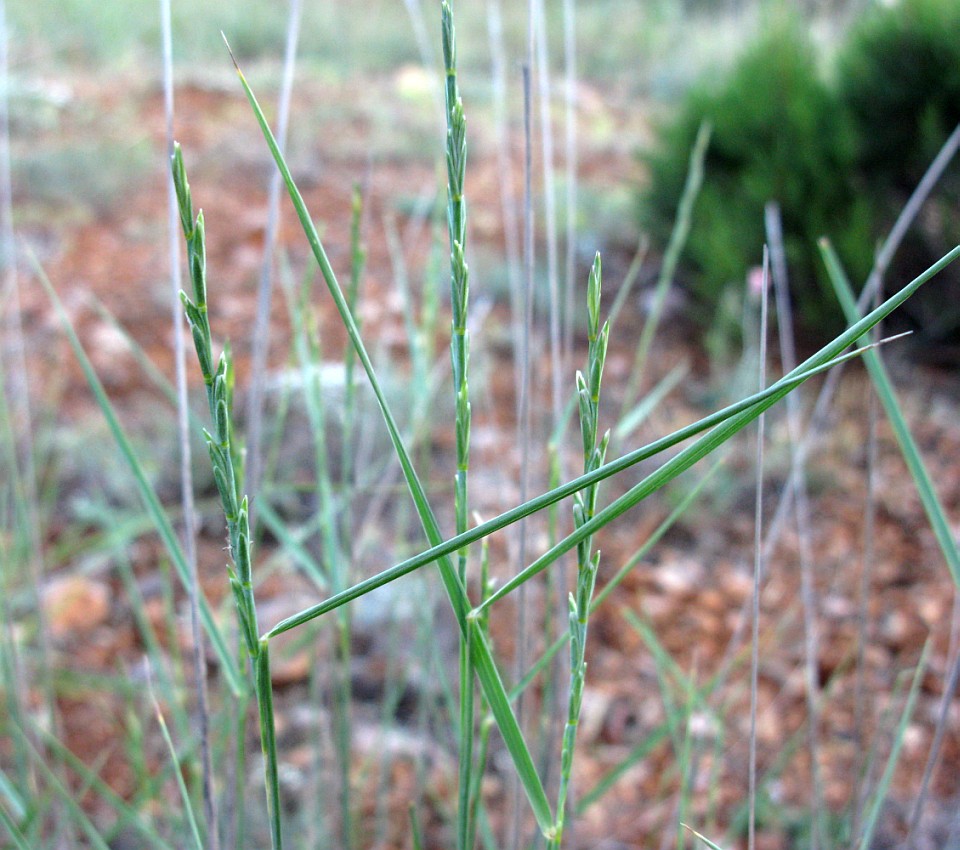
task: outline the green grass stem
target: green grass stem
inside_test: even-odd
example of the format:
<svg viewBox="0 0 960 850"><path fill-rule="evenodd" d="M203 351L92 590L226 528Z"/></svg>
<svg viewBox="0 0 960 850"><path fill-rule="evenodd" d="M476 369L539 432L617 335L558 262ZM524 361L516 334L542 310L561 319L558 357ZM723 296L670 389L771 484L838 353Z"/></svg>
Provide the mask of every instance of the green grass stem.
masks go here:
<svg viewBox="0 0 960 850"><path fill-rule="evenodd" d="M12 816L8 813L5 806L0 803L0 820L9 835L14 847L18 850L31 850L31 846L23 834L18 827Z"/></svg>
<svg viewBox="0 0 960 850"><path fill-rule="evenodd" d="M211 336L207 312L207 290L204 221L202 211L194 217L190 190L180 147L175 145L171 165L185 241L187 245L187 256L194 296L192 301L182 290L180 296L193 337L197 356L204 382L214 431L204 433L226 522L233 568L228 567L229 584L233 594L240 633L254 671L264 768L265 789L273 850L282 850L279 796L279 783L268 648L268 641L259 639L253 581L253 556L247 496L242 495L243 471L239 464L232 423L232 397L233 375L229 348L225 346L214 371Z"/></svg>
<svg viewBox="0 0 960 850"><path fill-rule="evenodd" d="M260 520L275 538L284 551L318 590L322 592L330 592L331 583L322 566L304 544L277 513L266 499L262 499L258 508Z"/></svg>
<svg viewBox="0 0 960 850"><path fill-rule="evenodd" d="M635 407L623 414L613 431L613 435L619 444L634 432L659 406L672 390L682 382L689 372L689 363L685 361L678 364L653 387L639 402Z"/></svg>
<svg viewBox="0 0 960 850"><path fill-rule="evenodd" d="M858 850L869 850L883 804L886 799L909 723L912 718L920 686L925 673L932 642L929 638L925 644L913 676L910 688L897 728L894 733L893 743L885 765L884 770L866 814Z"/></svg>
<svg viewBox="0 0 960 850"><path fill-rule="evenodd" d="M148 679L149 695L161 733L171 758L171 763L177 768L173 771L189 828L189 833L197 850L204 850L205 846L200 834L200 829L194 809L193 803L181 770L178 766L182 763L179 757L168 728L160 705L153 691L152 682ZM216 828L211 823L208 828Z"/></svg>
<svg viewBox="0 0 960 850"><path fill-rule="evenodd" d="M27 811L27 805L22 795L17 789L16 784L10 780L4 771L0 768L0 804L9 809L13 818L17 821L21 821L26 817Z"/></svg>
<svg viewBox="0 0 960 850"><path fill-rule="evenodd" d="M310 289L305 283L302 288L298 307L291 310L291 322L294 329L294 345L301 365L306 405L313 435L319 530L324 562L324 572L333 588L345 588L348 584L350 561L344 554L343 527L337 516L339 506L330 472L326 439L327 417L320 378L322 359L317 317L310 307ZM351 727L350 706L350 671L351 657L349 608L339 609L335 629L334 687L333 710L334 744L339 774L338 794L340 807L341 847L348 850L353 842L350 797Z"/></svg>
<svg viewBox="0 0 960 850"><path fill-rule="evenodd" d="M585 652L591 606L601 553L593 551L591 537L587 536L577 544L577 576L575 593L569 595L570 674L566 722L561 743L560 774L554 832L548 842L548 848L558 850L562 843L575 744L578 730L586 670ZM589 278L587 292L588 342L586 377L580 371L576 374L583 453L583 467L586 474L603 465L611 433L598 437L600 389L608 342L609 324L600 327L599 315L601 292L601 259L597 253ZM595 513L599 482L574 495L574 528L580 528L591 520Z"/></svg>
<svg viewBox="0 0 960 850"><path fill-rule="evenodd" d="M342 480L347 493L351 492L354 482L354 452L356 445L354 426L356 415L356 393L355 376L356 354L354 348L348 341L343 352L344 374L343 439L341 459ZM363 195L359 185L355 185L351 197L350 253L351 259L349 280L346 295L347 307L359 330L362 325L357 310L360 288L366 264L366 249L362 239L362 225L364 208ZM346 545L351 546L352 535L347 532L344 536Z"/></svg>
<svg viewBox="0 0 960 850"><path fill-rule="evenodd" d="M695 202L703 182L705 158L711 134L710 123L703 123L699 129L690 156L687 176L681 196L676 217L654 292L650 311L644 323L631 371L631 378L623 398L621 416L631 407L641 386L651 345L659 325L680 257L689 235Z"/></svg>
<svg viewBox="0 0 960 850"><path fill-rule="evenodd" d="M686 824L681 822L680 826L684 829L688 830L694 837L703 843L712 850L724 850L720 846L715 843Z"/></svg>
<svg viewBox="0 0 960 850"><path fill-rule="evenodd" d="M470 455L471 408L468 385L469 335L467 328L469 301L469 270L465 259L467 232L466 202L464 189L467 155L466 122L457 79L456 36L452 9L448 1L441 2L441 22L445 80L447 203L447 215L450 261L451 325L451 356L455 402L455 432L456 458L454 502L456 533L461 534L467 530L468 522L467 484ZM461 850L471 850L473 837L470 830L470 799L474 767L482 771L482 765L474 765L474 674L471 661L471 629L461 633L459 643L460 692L459 697L459 760L457 826L457 847ZM461 586L467 588L467 564L468 550L465 546L457 552L457 572Z"/></svg>
<svg viewBox="0 0 960 850"><path fill-rule="evenodd" d="M276 850L282 849L281 812L278 767L278 754L275 725L272 686L270 673L268 640L260 640L255 662L255 684L259 711L261 747L264 760L265 781L267 790L267 804L272 846Z"/></svg>
<svg viewBox="0 0 960 850"><path fill-rule="evenodd" d="M32 758L40 773L44 776L57 800L59 806L70 816L79 827L89 842L90 847L94 850L111 850L89 817L78 802L78 798L73 789L68 788L64 782L50 765L47 756L39 752L29 740L25 738ZM20 730L20 734L25 734L24 730Z"/></svg>

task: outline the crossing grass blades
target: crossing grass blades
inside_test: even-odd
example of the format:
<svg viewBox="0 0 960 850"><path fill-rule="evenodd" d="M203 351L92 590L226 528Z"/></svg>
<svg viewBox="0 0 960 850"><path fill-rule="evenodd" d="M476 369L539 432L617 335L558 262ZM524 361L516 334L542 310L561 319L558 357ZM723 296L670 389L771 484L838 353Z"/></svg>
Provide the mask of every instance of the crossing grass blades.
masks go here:
<svg viewBox="0 0 960 850"><path fill-rule="evenodd" d="M845 352L959 254L959 247L823 348L766 389L659 440L607 462L608 435L599 438L598 403L609 327L600 325L601 262L598 254L587 283L588 363L575 379L584 454L583 474L486 522L469 527L465 484L469 465L470 404L468 390L468 270L465 262L466 212L463 190L467 148L464 109L457 85L455 32L451 7L442 3L443 52L446 69L448 207L452 297L452 345L456 419L456 536L446 540L442 537L433 506L405 444L351 310L304 201L250 86L238 68L240 81L288 191L326 287L378 403L410 497L430 545L427 549L262 631L253 590L256 561L232 416L232 362L227 349L214 357L207 307L208 291L203 213L195 213L182 152L177 145L172 166L193 294L180 293L206 391L212 430L204 432L227 527L232 566L227 572L240 631L253 673L264 759L264 782L273 849L283 848L278 761L269 655L271 639L331 612L415 570L435 564L456 619L460 637L460 755L457 848L467 850L476 844L477 798L486 747L476 747L473 731L487 711L501 734L538 827L552 849L561 846L584 679L587 627L600 555L591 548L594 534L727 442L804 381L857 354ZM572 551L576 549L577 579L569 604L570 680L566 724L559 755L560 777L557 798L551 802L512 706L517 693L508 691L491 648L487 622L494 604ZM574 529L497 590L473 601L467 593L469 548L491 534L569 497L573 497ZM603 480L693 438L692 442L604 508L598 508L598 486ZM483 700L473 700L474 680L479 684Z"/></svg>

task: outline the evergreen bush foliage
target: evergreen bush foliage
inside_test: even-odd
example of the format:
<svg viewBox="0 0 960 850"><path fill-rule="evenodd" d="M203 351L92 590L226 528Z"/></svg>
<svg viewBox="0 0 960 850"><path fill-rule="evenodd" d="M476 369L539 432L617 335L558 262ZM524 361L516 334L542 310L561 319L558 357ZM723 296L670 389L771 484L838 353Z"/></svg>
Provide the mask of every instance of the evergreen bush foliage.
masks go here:
<svg viewBox="0 0 960 850"><path fill-rule="evenodd" d="M855 127L857 138L856 166L880 227L889 228L908 197L960 119L960 5L954 0L903 0L896 5L874 7L854 29L839 58L838 87L842 102ZM894 262L893 277L906 277L944 247L960 240L960 163L954 162L948 169ZM954 271L916 302L908 313L924 347L960 343L960 276Z"/></svg>
<svg viewBox="0 0 960 850"><path fill-rule="evenodd" d="M742 283L751 267L758 265L764 238L763 207L770 200L780 203L785 245L800 324L820 335L835 331L842 323L816 252L816 239L829 233L855 278L868 271L872 246L869 206L858 199L852 184L857 146L852 124L844 118L839 99L820 76L814 51L801 20L789 14L772 18L764 31L727 74L703 82L690 91L675 118L660 128L658 147L644 155L651 177L641 202L641 220L657 243L665 245L683 183L689 152L701 122L710 122L713 132L706 159L704 184L696 203L685 258L688 284L707 316L712 314L728 284Z"/></svg>

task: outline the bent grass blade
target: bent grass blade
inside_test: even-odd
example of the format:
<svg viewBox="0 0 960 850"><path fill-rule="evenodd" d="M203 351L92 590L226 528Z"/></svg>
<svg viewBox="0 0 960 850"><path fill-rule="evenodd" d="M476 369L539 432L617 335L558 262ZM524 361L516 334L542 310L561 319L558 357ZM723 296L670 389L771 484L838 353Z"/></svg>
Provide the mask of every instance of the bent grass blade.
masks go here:
<svg viewBox="0 0 960 850"><path fill-rule="evenodd" d="M428 565L464 546L469 545L517 522L571 495L596 482L604 480L680 443L783 391L784 386L791 389L807 380L840 364L859 356L859 352L852 352L840 356L789 379L785 378L766 390L727 407L682 429L606 464L595 471L585 474L472 528L361 582L344 591L279 622L266 635L273 637L329 612L415 570Z"/></svg>
<svg viewBox="0 0 960 850"><path fill-rule="evenodd" d="M942 504L939 498L915 440L912 435L883 362L876 351L869 351L864 354L865 364L892 427L905 462L914 480L917 491L955 584L960 588L960 552ZM859 311L849 281L831 244L826 240L822 240L820 246L829 276L848 321L859 319Z"/></svg>

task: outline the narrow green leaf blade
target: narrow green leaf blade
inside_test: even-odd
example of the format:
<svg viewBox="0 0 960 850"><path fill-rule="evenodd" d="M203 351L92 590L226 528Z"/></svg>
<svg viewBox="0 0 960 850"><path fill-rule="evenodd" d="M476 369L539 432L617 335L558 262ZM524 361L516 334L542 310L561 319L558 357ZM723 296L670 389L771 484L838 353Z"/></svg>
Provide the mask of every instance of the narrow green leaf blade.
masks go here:
<svg viewBox="0 0 960 850"><path fill-rule="evenodd" d="M86 353L59 298L44 271L34 259L35 270L42 285L54 306L63 329L113 436L134 477L138 492L169 554L184 588L188 588L190 583L190 571L177 536L138 459L134 450L119 421L95 370ZM233 695L239 695L244 687L243 679L210 610L209 604L202 593L198 593L201 619Z"/></svg>
<svg viewBox="0 0 960 850"><path fill-rule="evenodd" d="M925 463L908 425L888 374L879 353L871 350L864 353L864 360L877 393L892 427L903 456L914 482L925 511L955 584L960 588L960 553L941 502L937 494ZM827 240L822 240L820 248L828 270L829 276L848 321L853 322L859 318L856 302L848 279L833 248ZM867 344L862 338L858 343L861 347Z"/></svg>

